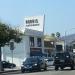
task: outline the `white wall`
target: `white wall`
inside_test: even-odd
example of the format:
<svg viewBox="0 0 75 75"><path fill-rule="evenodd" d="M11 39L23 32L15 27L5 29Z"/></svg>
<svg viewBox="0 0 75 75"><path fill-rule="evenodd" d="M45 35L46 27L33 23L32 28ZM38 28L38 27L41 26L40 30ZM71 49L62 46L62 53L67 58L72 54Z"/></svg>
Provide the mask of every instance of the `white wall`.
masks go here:
<svg viewBox="0 0 75 75"><path fill-rule="evenodd" d="M15 49L13 51L13 63L17 64L15 65L17 66L21 66L22 63L24 59L30 56L30 50L29 37L31 36L23 36L23 38L21 42L21 43L16 44L18 43L13 44L15 45ZM12 62L12 53L10 49L10 46L6 46L4 47L2 53L3 51L3 60L5 60L11 62ZM41 35L37 36L33 36L34 38L35 48L37 48L37 38L40 38L38 37L43 38L39 36ZM44 41L42 38L42 47L41 47L43 51L43 47Z"/></svg>
<svg viewBox="0 0 75 75"><path fill-rule="evenodd" d="M17 66L21 66L22 63L25 58L29 56L28 52L29 54L29 45L28 47L29 41L28 36L24 36L22 41L20 42L22 43L17 44L16 42L15 45L15 49L13 51L13 61ZM9 46L6 46L4 47L2 53L3 51L3 60L9 61L12 62L12 54ZM25 41L25 39L26 39L26 40Z"/></svg>

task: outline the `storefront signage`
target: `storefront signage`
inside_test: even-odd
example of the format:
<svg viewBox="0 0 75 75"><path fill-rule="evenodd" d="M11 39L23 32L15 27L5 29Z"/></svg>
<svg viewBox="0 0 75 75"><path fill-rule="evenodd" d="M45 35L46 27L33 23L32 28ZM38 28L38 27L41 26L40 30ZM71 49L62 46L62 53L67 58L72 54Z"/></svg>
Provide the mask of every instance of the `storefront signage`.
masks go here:
<svg viewBox="0 0 75 75"><path fill-rule="evenodd" d="M25 29L26 31L27 29L28 33L30 32L28 30L34 30L43 32L44 30L44 24L45 18L44 20L44 15L40 16L37 16L25 17L24 23L25 25Z"/></svg>
<svg viewBox="0 0 75 75"><path fill-rule="evenodd" d="M29 20L26 20L26 26L39 26L39 24L38 19L33 19Z"/></svg>

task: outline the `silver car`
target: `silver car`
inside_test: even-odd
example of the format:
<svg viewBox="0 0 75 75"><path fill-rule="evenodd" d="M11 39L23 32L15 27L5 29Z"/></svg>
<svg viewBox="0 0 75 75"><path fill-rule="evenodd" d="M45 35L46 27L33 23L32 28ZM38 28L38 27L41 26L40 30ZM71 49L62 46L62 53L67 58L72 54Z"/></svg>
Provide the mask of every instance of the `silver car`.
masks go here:
<svg viewBox="0 0 75 75"><path fill-rule="evenodd" d="M50 57L46 59L45 58L47 66L53 66L54 65L54 61L53 57Z"/></svg>

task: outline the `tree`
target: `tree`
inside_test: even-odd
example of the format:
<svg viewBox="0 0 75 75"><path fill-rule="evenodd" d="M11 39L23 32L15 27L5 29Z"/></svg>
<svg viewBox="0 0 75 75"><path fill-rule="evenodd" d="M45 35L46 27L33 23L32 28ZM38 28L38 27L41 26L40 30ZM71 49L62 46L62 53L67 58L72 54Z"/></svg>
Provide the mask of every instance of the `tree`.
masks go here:
<svg viewBox="0 0 75 75"><path fill-rule="evenodd" d="M58 32L56 32L56 37L59 38L60 37L60 33Z"/></svg>
<svg viewBox="0 0 75 75"><path fill-rule="evenodd" d="M1 51L1 47L5 46L8 42L8 45L11 39L12 39L16 42L18 43L23 39L19 36L22 34L20 33L16 30L10 27L6 24L0 22L0 72L2 69L1 60L1 56L2 52Z"/></svg>
<svg viewBox="0 0 75 75"><path fill-rule="evenodd" d="M50 36L55 37L55 34L53 33L50 34L52 35Z"/></svg>

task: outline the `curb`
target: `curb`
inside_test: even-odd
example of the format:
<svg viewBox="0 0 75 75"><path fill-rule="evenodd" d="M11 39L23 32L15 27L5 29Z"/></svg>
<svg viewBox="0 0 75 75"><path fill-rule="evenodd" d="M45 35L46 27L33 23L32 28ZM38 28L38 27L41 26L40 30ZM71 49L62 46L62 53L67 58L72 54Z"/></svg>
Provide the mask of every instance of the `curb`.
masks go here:
<svg viewBox="0 0 75 75"><path fill-rule="evenodd" d="M6 73L13 72L20 71L20 69L18 70L13 70L1 71L0 73Z"/></svg>

